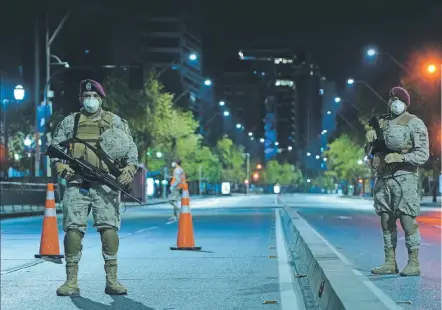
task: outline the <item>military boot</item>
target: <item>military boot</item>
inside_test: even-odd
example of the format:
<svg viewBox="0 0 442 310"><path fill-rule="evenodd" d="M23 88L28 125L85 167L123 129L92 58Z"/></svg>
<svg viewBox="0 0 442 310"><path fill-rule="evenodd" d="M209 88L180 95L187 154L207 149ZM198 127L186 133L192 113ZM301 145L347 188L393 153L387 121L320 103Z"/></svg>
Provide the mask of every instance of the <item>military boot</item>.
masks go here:
<svg viewBox="0 0 442 310"><path fill-rule="evenodd" d="M419 276L420 274L420 269L418 257L418 250L414 250L410 251L409 249L408 254L408 262L406 266L400 273L401 276Z"/></svg>
<svg viewBox="0 0 442 310"><path fill-rule="evenodd" d="M107 260L105 262L106 282L105 293L111 295L123 295L127 294L127 288L125 287L117 281L117 261L115 260Z"/></svg>
<svg viewBox="0 0 442 310"><path fill-rule="evenodd" d="M385 263L380 266L374 268L370 271L374 274L379 275L397 274L399 272L395 257L395 249L393 248L386 248L385 250L384 248L385 254Z"/></svg>
<svg viewBox="0 0 442 310"><path fill-rule="evenodd" d="M77 277L78 273L78 264L66 264L66 269L67 279L64 284L60 287L58 288L56 292L58 296L77 296L80 294L80 290L78 285L78 281Z"/></svg>

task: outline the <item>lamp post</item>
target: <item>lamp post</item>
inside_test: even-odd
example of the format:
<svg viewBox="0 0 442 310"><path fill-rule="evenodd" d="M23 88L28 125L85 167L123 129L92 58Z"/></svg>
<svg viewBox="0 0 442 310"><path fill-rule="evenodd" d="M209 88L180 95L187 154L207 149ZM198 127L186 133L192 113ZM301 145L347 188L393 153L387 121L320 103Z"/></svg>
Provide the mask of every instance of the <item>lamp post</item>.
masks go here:
<svg viewBox="0 0 442 310"><path fill-rule="evenodd" d="M21 85L17 85L13 91L14 99L12 100L5 98L4 93L4 83L3 74L4 73L0 72L0 102L2 106L2 111L3 111L2 115L3 137L3 154L5 158L5 163L2 164L2 173L5 178L8 174L8 167L7 163L9 154L8 147L8 131L7 114L8 104L13 102L17 102L23 100L25 96L25 88Z"/></svg>

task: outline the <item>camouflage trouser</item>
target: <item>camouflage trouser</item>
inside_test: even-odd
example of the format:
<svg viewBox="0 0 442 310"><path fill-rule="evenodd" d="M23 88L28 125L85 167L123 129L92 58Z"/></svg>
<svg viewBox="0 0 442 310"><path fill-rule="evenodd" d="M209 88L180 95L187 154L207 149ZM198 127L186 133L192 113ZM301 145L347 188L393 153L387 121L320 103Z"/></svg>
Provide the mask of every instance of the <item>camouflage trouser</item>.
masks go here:
<svg viewBox="0 0 442 310"><path fill-rule="evenodd" d="M177 187L173 189L169 195L168 199L170 204L174 207L174 215L177 215L179 210L179 202L181 199L180 188Z"/></svg>
<svg viewBox="0 0 442 310"><path fill-rule="evenodd" d="M395 178L378 178L374 187L374 206L377 214L381 216L384 227L383 226L384 247L389 248L396 248L397 242L397 233L396 222L399 217L402 227L405 232L405 241L406 247L410 250L415 250L419 248L421 238L416 218L420 213L420 199L418 193L418 176L414 174L405 174L403 175L395 176Z"/></svg>
<svg viewBox="0 0 442 310"><path fill-rule="evenodd" d="M420 201L418 193L418 176L414 174L405 174L394 177L396 178L377 178L374 188L374 205L376 212L378 215L383 212L391 213L397 217L402 213L413 217L419 216L420 212Z"/></svg>
<svg viewBox="0 0 442 310"><path fill-rule="evenodd" d="M120 228L121 221L119 208L120 206L120 197L119 192L114 191L104 185L97 185L90 188L89 193L85 193L81 192L79 187L69 184L65 192L62 203L63 207L63 229L65 232L69 230L77 230L85 234L87 227L87 219L90 208L94 219L94 227L96 227L98 231L105 228L114 228L117 232Z"/></svg>

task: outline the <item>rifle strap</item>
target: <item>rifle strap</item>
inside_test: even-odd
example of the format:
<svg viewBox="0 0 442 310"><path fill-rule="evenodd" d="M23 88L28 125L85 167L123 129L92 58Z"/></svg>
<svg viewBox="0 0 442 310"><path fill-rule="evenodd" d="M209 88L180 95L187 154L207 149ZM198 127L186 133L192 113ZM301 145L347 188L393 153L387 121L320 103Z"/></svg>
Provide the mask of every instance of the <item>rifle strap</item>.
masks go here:
<svg viewBox="0 0 442 310"><path fill-rule="evenodd" d="M77 113L79 112L75 113L74 120L73 134L73 138L75 138L77 136L78 130L78 126L81 115L81 113Z"/></svg>

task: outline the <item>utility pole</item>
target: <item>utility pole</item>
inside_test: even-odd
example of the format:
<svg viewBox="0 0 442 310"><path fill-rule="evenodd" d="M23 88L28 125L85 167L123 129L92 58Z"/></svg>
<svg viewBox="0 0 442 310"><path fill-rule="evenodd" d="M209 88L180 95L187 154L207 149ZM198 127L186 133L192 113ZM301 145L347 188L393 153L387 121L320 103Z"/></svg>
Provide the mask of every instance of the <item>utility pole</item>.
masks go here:
<svg viewBox="0 0 442 310"><path fill-rule="evenodd" d="M51 46L56 37L59 33L65 23L71 12L70 9L65 15L57 27L51 37L50 35L49 18L49 12L46 10L45 23L46 28L45 41L46 70L45 89L44 88L45 93L44 96L45 100L44 104L48 107L44 111L48 111L49 108L49 114L52 114L52 102L48 100L51 96L49 94L51 93L50 86L50 66L51 50ZM51 177L50 161L46 156L44 162L45 164L44 169L46 177ZM42 146L46 146L46 137L43 132L42 141ZM45 115L45 124L46 124L50 115Z"/></svg>
<svg viewBox="0 0 442 310"><path fill-rule="evenodd" d="M167 181L168 169L166 165L163 169L163 198L166 199L167 197Z"/></svg>
<svg viewBox="0 0 442 310"><path fill-rule="evenodd" d="M245 156L246 154L247 162L247 166L246 170L247 176L246 193L247 195L249 192L250 175L250 153L246 153Z"/></svg>
<svg viewBox="0 0 442 310"><path fill-rule="evenodd" d="M35 18L34 35L34 76L35 80L34 89L35 113L35 164L34 171L35 177L38 177L40 172L40 153L39 138L40 140L39 133L39 128L38 109L40 102L40 66L39 68L40 60L39 62L40 55L39 51L40 47L39 36L39 14L37 13Z"/></svg>
<svg viewBox="0 0 442 310"><path fill-rule="evenodd" d="M199 165L199 189L198 193L200 197L201 195L201 187L202 183L201 185L202 179L202 167L203 166Z"/></svg>

